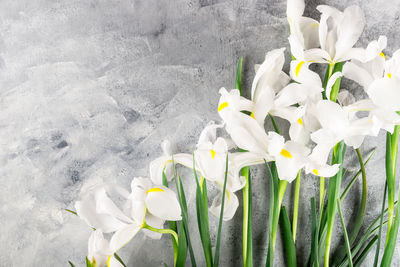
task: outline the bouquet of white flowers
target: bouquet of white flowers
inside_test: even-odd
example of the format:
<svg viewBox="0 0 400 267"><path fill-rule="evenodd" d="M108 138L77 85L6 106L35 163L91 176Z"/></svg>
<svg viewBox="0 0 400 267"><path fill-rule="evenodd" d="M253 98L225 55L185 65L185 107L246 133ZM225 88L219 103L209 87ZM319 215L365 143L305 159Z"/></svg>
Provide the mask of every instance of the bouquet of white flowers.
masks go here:
<svg viewBox="0 0 400 267"><path fill-rule="evenodd" d="M218 267L222 221L231 220L240 204L236 193L242 189L243 197L243 266L253 266L252 218L252 192L249 166L265 164L270 182L268 241L266 256L266 266L273 266L276 237L279 223L282 228L287 266L297 266L296 251L296 234L298 230L299 198L302 172L315 176L320 181L319 204L311 197L311 243L307 266L359 266L376 245L374 265L390 266L395 248L400 220L400 205L395 202L395 179L400 117L400 51L396 51L389 60L383 52L387 44L386 36L380 36L364 49L354 47L363 30L365 22L361 9L356 6L347 7L344 11L325 5L318 6L321 17L319 22L303 15L305 5L303 0L288 0L287 17L290 27L291 62L289 75L283 71L285 48L280 48L268 52L263 63L255 66L256 73L251 87L250 100L242 96L242 59L238 63L235 89L229 90L221 88L217 111L221 119L220 123L210 122L201 133L193 153L173 153L167 140L162 143L164 154L150 163L149 178L133 178L130 192L116 184L99 184L84 190L75 205L76 213L94 230L89 239L87 266L126 266L116 253L140 231L152 238L159 239L164 234L170 234L173 244L174 266L184 266L189 251L191 265L196 266L188 224L188 213L184 187L175 168L177 164L193 169L196 194L197 222L206 266ZM360 231L366 210L367 190L366 163L359 149L366 136L377 136L381 129L387 131L386 162L386 182L381 214L361 235ZM351 231L347 231L341 211L341 203L359 175L362 181L361 203ZM342 187L343 167L346 148L355 150L361 167L346 187ZM332 260L330 256L332 236L337 215L342 225L345 246ZM367 98L358 100L348 91L340 87L342 77L353 80L364 88ZM293 183L295 187L292 219L288 214L282 203L288 183ZM214 253L210 235L209 212L220 219ZM287 120L290 124L288 135L290 139L286 140L275 122L275 116ZM206 186L211 183L221 190L209 207ZM313 64L327 64L324 81L309 67ZM386 229L383 257L379 257L382 233ZM274 131L266 131L264 124L267 119L272 121ZM216 133L225 130L230 138L223 138ZM105 239L103 233L111 234L110 240ZM171 182L176 191L169 189ZM167 220L170 227L163 228Z"/></svg>

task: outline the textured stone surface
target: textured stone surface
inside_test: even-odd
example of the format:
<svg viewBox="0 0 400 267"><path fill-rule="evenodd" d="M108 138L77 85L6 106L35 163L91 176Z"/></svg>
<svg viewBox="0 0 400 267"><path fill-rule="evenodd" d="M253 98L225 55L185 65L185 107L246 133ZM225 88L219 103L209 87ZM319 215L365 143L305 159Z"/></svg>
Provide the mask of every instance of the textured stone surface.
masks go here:
<svg viewBox="0 0 400 267"><path fill-rule="evenodd" d="M133 176L148 176L148 163L161 153L160 140L168 139L175 143L177 151L191 152L203 126L210 120L217 120L218 89L222 86L233 88L236 62L239 56L244 56L245 88L249 88L254 75L253 64L262 62L265 52L274 48L287 47L288 26L285 18L286 0L248 1L197 0L87 0L38 0L1 0L0 5L0 216L0 266L66 266L69 259L79 266L83 265L90 229L84 222L62 209L71 208L83 184L99 180L129 184ZM315 7L320 4L333 5L341 9L352 4L359 4L365 12L367 23L359 45L365 45L382 34L388 36L388 48L385 52L389 55L399 47L400 3L393 1L314 1L307 2L306 15L318 18ZM265 260L268 205L268 184L265 167L252 168L254 209L254 252L255 266L262 266ZM384 134L376 138L368 138L361 149L365 155L376 146L376 152L367 169L368 179L368 207L365 222L365 226L379 214L384 184ZM159 266L172 261L172 249L170 239L164 236L160 241L145 239L142 233L120 253L129 266ZM298 239L299 262L305 262L309 250L310 230L309 198L317 194L318 182L314 177L303 177ZM221 266L241 266L241 209L232 220L223 225ZM182 170L189 203L197 261L203 262L196 229L193 178L189 171ZM344 206L345 221L354 221L360 197L360 183L352 189ZM279 238L275 264L281 267L284 263ZM346 166L354 168L358 165L353 152L349 151ZM364 95L354 84L345 81L345 86L359 97ZM344 245L338 222L336 244ZM290 206L293 196L289 187L285 202ZM212 216L211 223L215 242L216 219ZM400 261L398 245L393 262ZM371 254L365 264L369 267L373 259ZM287 128L286 123L280 122L281 128Z"/></svg>

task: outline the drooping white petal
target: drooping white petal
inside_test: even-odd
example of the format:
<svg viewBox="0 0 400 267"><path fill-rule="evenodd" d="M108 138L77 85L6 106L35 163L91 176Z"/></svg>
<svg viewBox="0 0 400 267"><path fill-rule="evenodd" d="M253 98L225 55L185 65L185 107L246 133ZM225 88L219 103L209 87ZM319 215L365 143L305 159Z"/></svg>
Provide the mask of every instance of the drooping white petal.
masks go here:
<svg viewBox="0 0 400 267"><path fill-rule="evenodd" d="M120 220L126 223L131 223L132 221L129 217L124 214L116 205L107 195L105 190L103 188L99 188L99 190L96 190L95 194L96 206L96 212L100 214L107 214Z"/></svg>
<svg viewBox="0 0 400 267"><path fill-rule="evenodd" d="M226 129L237 146L245 150L262 154L264 154L267 150L268 145L267 140L267 136L265 132L264 128L259 125L256 120L249 116L239 112L231 112L227 121L226 121Z"/></svg>
<svg viewBox="0 0 400 267"><path fill-rule="evenodd" d="M146 195L147 194L145 202L147 208L150 213L160 218L165 220L174 221L181 220L181 210L180 205L177 199L175 192L168 188L163 186L158 186L147 191Z"/></svg>
<svg viewBox="0 0 400 267"><path fill-rule="evenodd" d="M112 237L110 241L110 249L114 252L118 251L118 250L124 246L139 232L142 227L142 226L136 223L132 223L132 224L127 225L123 228L115 232Z"/></svg>
<svg viewBox="0 0 400 267"><path fill-rule="evenodd" d="M253 100L255 101L255 106L253 112L254 117L258 123L262 126L264 126L264 121L269 112L273 106L274 104L274 100L275 94L273 90L269 87L265 87L261 89L260 89L257 95L257 99Z"/></svg>
<svg viewBox="0 0 400 267"><path fill-rule="evenodd" d="M310 85L315 87L320 88L322 87L322 83L320 78L318 74L312 71L308 68L309 64L302 60L293 60L290 65L290 75L292 79L300 83Z"/></svg>
<svg viewBox="0 0 400 267"><path fill-rule="evenodd" d="M239 205L239 202L237 196L232 192L226 191L224 207L223 220L227 221L232 219ZM211 206L210 206L209 210L214 216L219 217L220 215L222 199L222 193L221 191L214 199Z"/></svg>
<svg viewBox="0 0 400 267"><path fill-rule="evenodd" d="M364 89L368 89L369 85L373 82L373 78L371 75L368 71L352 61L353 62L346 62L343 67L343 72L344 76L358 83L364 87Z"/></svg>

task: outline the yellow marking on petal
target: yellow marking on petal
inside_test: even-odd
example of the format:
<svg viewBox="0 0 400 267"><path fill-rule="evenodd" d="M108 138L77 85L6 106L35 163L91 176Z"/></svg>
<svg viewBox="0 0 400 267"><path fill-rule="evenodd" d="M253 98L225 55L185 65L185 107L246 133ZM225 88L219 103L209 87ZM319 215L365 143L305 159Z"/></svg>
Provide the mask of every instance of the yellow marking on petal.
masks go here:
<svg viewBox="0 0 400 267"><path fill-rule="evenodd" d="M228 107L229 103L228 105L228 102L224 102L220 104L218 108L218 112L219 112L225 108Z"/></svg>
<svg viewBox="0 0 400 267"><path fill-rule="evenodd" d="M212 159L214 159L216 154L216 152L215 151L211 149L210 152Z"/></svg>
<svg viewBox="0 0 400 267"><path fill-rule="evenodd" d="M282 149L280 153L283 157L290 158L292 158L292 156L290 152L284 149Z"/></svg>
<svg viewBox="0 0 400 267"><path fill-rule="evenodd" d="M300 118L296 121L302 126L303 126L303 122L301 118Z"/></svg>
<svg viewBox="0 0 400 267"><path fill-rule="evenodd" d="M249 115L254 119L256 119L254 114L253 112Z"/></svg>
<svg viewBox="0 0 400 267"><path fill-rule="evenodd" d="M386 57L384 53L382 52L381 51L379 55L383 58L386 59Z"/></svg>
<svg viewBox="0 0 400 267"><path fill-rule="evenodd" d="M110 267L110 262L112 255L110 255L107 260L107 267Z"/></svg>
<svg viewBox="0 0 400 267"><path fill-rule="evenodd" d="M319 170L313 169L313 173L316 175L318 175L319 172L317 171Z"/></svg>
<svg viewBox="0 0 400 267"><path fill-rule="evenodd" d="M160 188L154 187L156 188L152 188L148 190L147 190L146 194L150 193L151 192L164 192L164 190Z"/></svg>
<svg viewBox="0 0 400 267"><path fill-rule="evenodd" d="M296 77L297 77L303 64L306 62L304 61L300 61L296 67L295 69L295 73Z"/></svg>
<svg viewBox="0 0 400 267"><path fill-rule="evenodd" d="M312 23L311 26L314 27L319 27L319 23Z"/></svg>
<svg viewBox="0 0 400 267"><path fill-rule="evenodd" d="M387 73L388 78L391 79L392 78L392 74L391 73Z"/></svg>

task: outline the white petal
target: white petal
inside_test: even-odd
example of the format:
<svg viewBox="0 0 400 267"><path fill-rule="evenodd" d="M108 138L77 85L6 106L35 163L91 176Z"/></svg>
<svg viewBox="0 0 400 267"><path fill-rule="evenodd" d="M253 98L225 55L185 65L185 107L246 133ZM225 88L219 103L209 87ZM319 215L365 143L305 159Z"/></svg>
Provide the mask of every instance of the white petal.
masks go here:
<svg viewBox="0 0 400 267"><path fill-rule="evenodd" d="M259 82L265 74L268 77L264 77L267 81L263 82L263 84L266 82L270 85L274 83L277 78L278 78L276 74L281 71L283 65L285 60L284 56L284 52L285 48L276 49L271 51L267 53L265 60L259 67L255 76L252 84L251 95L251 99L255 99L256 89L262 87L262 84L259 84ZM268 81L270 79L272 81Z"/></svg>
<svg viewBox="0 0 400 267"><path fill-rule="evenodd" d="M392 78L385 78L376 80L372 83L367 92L372 101L378 106L384 108L397 111L400 110L400 91L399 89L400 85L400 81L397 77L393 76Z"/></svg>
<svg viewBox="0 0 400 267"><path fill-rule="evenodd" d="M96 212L100 214L107 214L118 219L127 223L131 223L133 221L127 216L126 216L106 194L105 190L100 189L95 193L96 205Z"/></svg>
<svg viewBox="0 0 400 267"><path fill-rule="evenodd" d="M245 150L262 154L266 153L268 145L267 140L267 136L265 132L264 128L259 125L256 120L255 120L249 116L239 112L231 112L230 116L226 122L226 129L237 146Z"/></svg>
<svg viewBox="0 0 400 267"><path fill-rule="evenodd" d="M124 246L140 231L141 227L141 225L135 223L131 224L130 224L114 233L110 241L110 247L113 252L117 251Z"/></svg>
<svg viewBox="0 0 400 267"><path fill-rule="evenodd" d="M314 86L319 88L322 87L322 83L320 78L318 74L312 71L308 68L309 64L303 61L299 60L295 60L291 62L290 66L290 72L292 79L300 83L309 85Z"/></svg>
<svg viewBox="0 0 400 267"><path fill-rule="evenodd" d="M358 65L353 62L346 62L343 67L343 72L344 76L358 83L363 86L365 90L369 87L373 80L373 78L369 72L365 69Z"/></svg>
<svg viewBox="0 0 400 267"><path fill-rule="evenodd" d="M224 126L221 124L215 124L215 122L214 121L210 121L203 130L200 134L199 141L198 139L198 144L200 144L206 142L215 142L216 138L216 132L218 128L222 128Z"/></svg>
<svg viewBox="0 0 400 267"><path fill-rule="evenodd" d="M337 33L338 39L336 43L336 50L335 61L344 61L340 58L351 48L352 48L359 38L363 30L365 23L364 16L360 7L356 6L351 6L344 9L343 16L337 28Z"/></svg>
<svg viewBox="0 0 400 267"><path fill-rule="evenodd" d="M257 94L257 99L255 99L255 105L253 113L256 120L261 126L264 126L264 121L274 103L273 100L274 100L275 92L269 87L263 87L262 89L261 87Z"/></svg>
<svg viewBox="0 0 400 267"><path fill-rule="evenodd" d="M156 188L161 190L150 191L153 190L148 191L145 202L148 210L151 214L165 220L174 221L181 220L181 210L180 205L177 199L176 193L164 186L160 186Z"/></svg>
<svg viewBox="0 0 400 267"><path fill-rule="evenodd" d="M223 219L225 221L231 220L233 217L239 205L239 202L237 196L232 192L227 191L226 195L225 195ZM222 197L222 193L219 193L214 199L209 209L211 213L215 216L219 218L221 209Z"/></svg>

